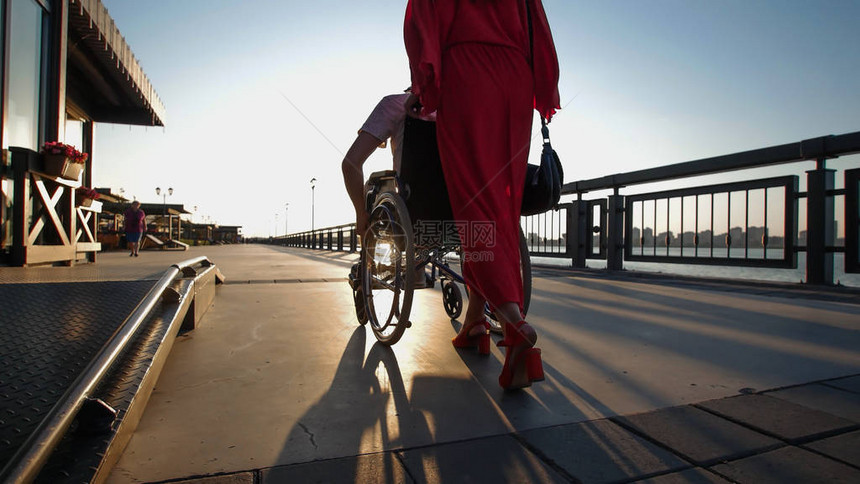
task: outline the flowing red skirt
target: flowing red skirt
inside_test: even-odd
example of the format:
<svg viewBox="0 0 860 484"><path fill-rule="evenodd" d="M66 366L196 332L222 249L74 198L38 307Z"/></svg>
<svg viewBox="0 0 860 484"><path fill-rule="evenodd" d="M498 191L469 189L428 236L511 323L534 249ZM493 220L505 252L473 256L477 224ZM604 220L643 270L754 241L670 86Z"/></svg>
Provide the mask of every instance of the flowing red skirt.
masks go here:
<svg viewBox="0 0 860 484"><path fill-rule="evenodd" d="M443 54L440 103L437 115L437 134L444 175L465 258L463 271L467 284L482 295L494 306L514 301L522 310L523 298L519 248L519 222L524 181L530 144L534 93L531 71L523 54L515 49L489 44L465 43L452 46Z"/></svg>

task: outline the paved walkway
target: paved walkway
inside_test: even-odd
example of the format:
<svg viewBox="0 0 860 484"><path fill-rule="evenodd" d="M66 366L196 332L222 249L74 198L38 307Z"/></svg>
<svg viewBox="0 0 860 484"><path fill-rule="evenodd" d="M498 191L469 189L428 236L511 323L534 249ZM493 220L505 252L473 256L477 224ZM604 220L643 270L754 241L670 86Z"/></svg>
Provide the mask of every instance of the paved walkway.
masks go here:
<svg viewBox="0 0 860 484"><path fill-rule="evenodd" d="M205 253L228 278L199 328L177 340L141 423L108 482L152 482L188 479L201 483L266 482L633 482L860 482L860 297L852 291L819 291L791 286L704 283L657 277L612 277L592 273L537 269L529 320L538 330L548 380L519 393L504 393L496 383L504 355L495 347L489 359L453 349L449 342L460 325L444 316L439 288L417 291L411 327L392 349L376 344L371 333L355 323L350 291L343 277L356 256L251 245L191 249L187 252L145 253L135 260L121 254L103 254L97 266L19 270L34 281L66 274L75 278L154 277L172 263Z"/></svg>

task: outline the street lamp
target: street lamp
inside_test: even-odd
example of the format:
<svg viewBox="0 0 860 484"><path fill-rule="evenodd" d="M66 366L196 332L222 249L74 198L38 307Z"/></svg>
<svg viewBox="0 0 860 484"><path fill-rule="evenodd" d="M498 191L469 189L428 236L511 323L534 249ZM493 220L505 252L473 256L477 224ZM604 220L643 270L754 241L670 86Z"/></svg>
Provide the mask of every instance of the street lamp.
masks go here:
<svg viewBox="0 0 860 484"><path fill-rule="evenodd" d="M286 203L285 208L285 236L288 235L288 213L289 203Z"/></svg>
<svg viewBox="0 0 860 484"><path fill-rule="evenodd" d="M313 178L310 180L312 191L312 232L314 229L314 216L315 214L314 195L316 179L317 178Z"/></svg>
<svg viewBox="0 0 860 484"><path fill-rule="evenodd" d="M167 217L166 208L166 199L168 196L172 196L174 190L171 186L163 195L163 216L162 220ZM168 226L168 239L172 238L172 220L170 220ZM162 191L160 187L156 187L155 191L157 195L161 195Z"/></svg>
<svg viewBox="0 0 860 484"><path fill-rule="evenodd" d="M278 228L278 214L277 211L274 215L275 219L275 231L274 233L276 239L278 236L277 232Z"/></svg>

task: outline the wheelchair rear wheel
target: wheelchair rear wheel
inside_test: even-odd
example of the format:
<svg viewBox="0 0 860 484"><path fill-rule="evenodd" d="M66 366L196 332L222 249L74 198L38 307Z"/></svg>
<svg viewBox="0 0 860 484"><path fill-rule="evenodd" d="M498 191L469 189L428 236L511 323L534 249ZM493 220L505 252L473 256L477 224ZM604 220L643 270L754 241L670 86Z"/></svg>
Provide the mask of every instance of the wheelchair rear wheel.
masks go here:
<svg viewBox="0 0 860 484"><path fill-rule="evenodd" d="M401 338L406 328L410 326L409 318L415 284L414 255L413 238L410 217L402 200L398 195L388 192L382 192L377 198L369 219L369 229L362 244L361 270L362 290L366 317L378 341L386 345L393 345Z"/></svg>

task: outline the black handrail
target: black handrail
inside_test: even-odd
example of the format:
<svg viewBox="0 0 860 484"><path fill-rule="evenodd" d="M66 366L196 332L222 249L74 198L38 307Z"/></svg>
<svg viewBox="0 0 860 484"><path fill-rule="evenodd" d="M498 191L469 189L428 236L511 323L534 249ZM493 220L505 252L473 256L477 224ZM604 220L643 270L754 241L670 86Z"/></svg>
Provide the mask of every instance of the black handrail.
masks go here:
<svg viewBox="0 0 860 484"><path fill-rule="evenodd" d="M765 166L811 160L822 160L860 152L860 131L841 135L832 135L770 147L663 166L568 183L563 186L562 194L567 195L653 182L660 182L669 180Z"/></svg>

